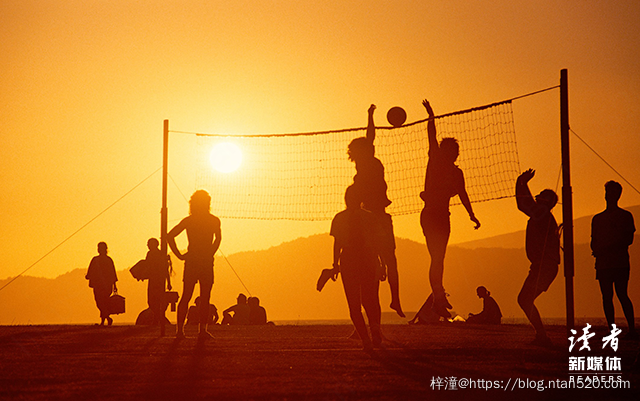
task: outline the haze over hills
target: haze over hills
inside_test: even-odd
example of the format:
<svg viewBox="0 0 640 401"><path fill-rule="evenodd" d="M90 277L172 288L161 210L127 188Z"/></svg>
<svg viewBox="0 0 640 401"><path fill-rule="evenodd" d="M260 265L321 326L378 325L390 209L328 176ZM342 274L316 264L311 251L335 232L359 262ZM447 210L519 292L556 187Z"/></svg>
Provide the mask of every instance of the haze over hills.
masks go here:
<svg viewBox="0 0 640 401"><path fill-rule="evenodd" d="M523 230L510 233L477 240L459 243L455 244L456 246L469 249L482 248L523 248L525 241L525 232L523 227ZM578 218L574 218L574 244L590 244L591 221L593 216L585 216ZM628 207L624 208L634 215L637 230L640 230L640 205ZM556 210L556 219L561 223L561 212ZM561 208L559 204L555 209Z"/></svg>
<svg viewBox="0 0 640 401"><path fill-rule="evenodd" d="M331 266L333 240L327 233L294 240L266 250L233 254L226 258L217 256L212 301L221 311L234 303L237 294L241 292L259 297L271 320L349 319L341 282L329 282L321 293L315 290L316 281L322 269ZM530 266L523 251L524 231L448 247L445 272L445 287L456 312L466 317L469 312L480 312L482 304L475 294L475 287L485 285L499 304L505 317L524 318L515 300ZM98 322L98 313L94 303L92 292L84 278L85 269L77 269L53 279L22 276L0 293L0 324L89 323ZM575 317L602 317L602 307L588 242L591 216L575 220ZM401 298L405 311L416 311L429 294L428 269L429 257L425 244L397 238L397 253L401 284ZM137 282L126 269L118 272L118 291L127 298L127 313L115 317L116 322L133 322L140 311L146 308L146 282ZM561 266L560 274L547 293L540 297L537 303L544 317L563 317L565 313L564 279ZM639 306L640 280L632 271L629 289L632 300ZM640 246L637 242L630 248L632 270L640 270ZM182 292L182 263L177 261L174 265L177 271L173 279L174 289ZM386 282L381 284L381 303L384 311L389 311L389 288ZM168 312L169 319L175 323L175 313ZM640 207L630 208L637 217ZM616 316L623 317L618 305ZM10 279L0 281L1 286Z"/></svg>

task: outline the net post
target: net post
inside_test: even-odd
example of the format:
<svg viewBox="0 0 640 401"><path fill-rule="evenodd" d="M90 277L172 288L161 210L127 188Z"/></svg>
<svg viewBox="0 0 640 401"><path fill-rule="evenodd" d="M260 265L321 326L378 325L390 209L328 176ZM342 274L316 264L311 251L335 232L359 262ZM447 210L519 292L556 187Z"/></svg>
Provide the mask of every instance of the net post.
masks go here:
<svg viewBox="0 0 640 401"><path fill-rule="evenodd" d="M161 219L161 249L162 255L166 257L167 253L167 224L168 220L167 197L168 160L168 150L169 128L169 120L164 120L163 135L163 159L162 182L162 196Z"/></svg>
<svg viewBox="0 0 640 401"><path fill-rule="evenodd" d="M573 329L575 324L574 319L574 250L573 221L572 198L572 193L570 169L570 155L569 138L568 75L567 69L562 69L560 81L560 103L561 137L562 169L563 176L562 199L563 227L564 270L566 297L566 311L567 329Z"/></svg>

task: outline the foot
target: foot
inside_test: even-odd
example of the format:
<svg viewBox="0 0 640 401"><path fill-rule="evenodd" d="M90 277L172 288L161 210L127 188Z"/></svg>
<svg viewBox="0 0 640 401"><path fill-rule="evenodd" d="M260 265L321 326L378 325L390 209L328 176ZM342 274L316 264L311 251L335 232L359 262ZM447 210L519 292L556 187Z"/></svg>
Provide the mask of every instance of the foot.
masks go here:
<svg viewBox="0 0 640 401"><path fill-rule="evenodd" d="M384 345L382 337L380 337L374 336L372 339L372 344L375 349L382 349L382 350L386 349L386 346Z"/></svg>
<svg viewBox="0 0 640 401"><path fill-rule="evenodd" d="M105 318L107 319L107 323L110 327L113 323L113 319L109 317Z"/></svg>
<svg viewBox="0 0 640 401"><path fill-rule="evenodd" d="M367 341L363 341L363 350L368 353L374 352L373 351L373 345L370 339L367 339Z"/></svg>
<svg viewBox="0 0 640 401"><path fill-rule="evenodd" d="M400 317L404 318L406 317L400 305L400 302L398 301L394 301L390 304L390 308L396 312Z"/></svg>

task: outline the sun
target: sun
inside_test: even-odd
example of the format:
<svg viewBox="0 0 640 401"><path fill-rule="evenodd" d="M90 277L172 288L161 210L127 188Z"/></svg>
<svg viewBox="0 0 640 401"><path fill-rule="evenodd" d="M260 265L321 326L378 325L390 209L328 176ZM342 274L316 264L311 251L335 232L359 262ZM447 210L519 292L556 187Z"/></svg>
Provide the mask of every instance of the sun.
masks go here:
<svg viewBox="0 0 640 401"><path fill-rule="evenodd" d="M212 149L210 155L210 162L213 168L218 171L224 173L230 173L236 171L242 163L242 153L239 147L232 143L226 142L222 142L215 145Z"/></svg>

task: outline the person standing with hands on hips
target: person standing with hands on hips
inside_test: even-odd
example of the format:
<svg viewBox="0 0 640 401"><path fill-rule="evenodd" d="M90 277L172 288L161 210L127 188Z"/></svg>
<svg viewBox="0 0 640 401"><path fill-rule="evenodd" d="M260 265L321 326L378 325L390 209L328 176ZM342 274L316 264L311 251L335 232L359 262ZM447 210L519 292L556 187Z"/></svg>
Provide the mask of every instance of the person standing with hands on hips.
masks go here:
<svg viewBox="0 0 640 401"><path fill-rule="evenodd" d="M185 337L184 326L190 300L193 294L196 283L200 283L200 305L209 305L211 292L214 280L213 266L214 262L214 256L221 243L221 228L220 219L210 213L210 206L211 198L208 192L203 190L196 190L189 200L190 210L190 215L184 219L169 232L167 236L168 244L176 257L181 260L185 261L183 281L183 291L177 308L177 326L176 337L180 339ZM200 311L199 338L204 339L212 337L207 328L208 309L203 307ZM178 249L174 238L185 230L189 241L187 254L182 254Z"/></svg>

